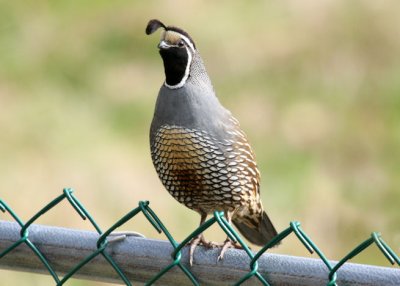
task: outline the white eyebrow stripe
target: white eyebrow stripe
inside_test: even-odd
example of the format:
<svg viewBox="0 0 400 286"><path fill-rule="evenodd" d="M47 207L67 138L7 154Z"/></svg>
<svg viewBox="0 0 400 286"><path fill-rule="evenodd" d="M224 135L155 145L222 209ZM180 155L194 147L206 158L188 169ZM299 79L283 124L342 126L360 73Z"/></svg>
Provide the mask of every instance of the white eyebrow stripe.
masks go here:
<svg viewBox="0 0 400 286"><path fill-rule="evenodd" d="M171 30L166 30L162 36L162 39L165 38L165 34L169 32L170 33L176 34L179 35L180 38L185 41L188 46L189 46L193 53L193 54L195 53L195 49L193 44L191 40L188 37L177 31Z"/></svg>
<svg viewBox="0 0 400 286"><path fill-rule="evenodd" d="M189 38L182 34L177 32L181 37L188 45L191 49L193 53L195 53L195 49L192 42L191 42Z"/></svg>

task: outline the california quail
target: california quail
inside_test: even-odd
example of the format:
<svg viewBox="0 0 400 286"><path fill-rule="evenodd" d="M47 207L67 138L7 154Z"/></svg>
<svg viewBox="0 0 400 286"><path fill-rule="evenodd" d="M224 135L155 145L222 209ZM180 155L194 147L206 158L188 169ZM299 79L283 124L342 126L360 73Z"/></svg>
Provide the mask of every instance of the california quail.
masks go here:
<svg viewBox="0 0 400 286"><path fill-rule="evenodd" d="M277 233L262 206L259 187L260 176L253 152L244 133L240 128L239 123L220 103L216 96L200 55L192 38L180 28L165 25L158 20L150 20L146 28L146 34L152 34L160 27L164 29L158 48L163 61L166 79L159 92L150 131L150 140L152 160L158 175L168 192L178 201L201 215L200 225L204 223L207 216L217 210L223 211L228 221L232 221L243 236L256 245L263 245L270 241ZM200 243L209 246L202 234L191 241L190 261L192 264L194 248ZM219 259L223 258L224 250L234 245L228 238L223 245Z"/></svg>

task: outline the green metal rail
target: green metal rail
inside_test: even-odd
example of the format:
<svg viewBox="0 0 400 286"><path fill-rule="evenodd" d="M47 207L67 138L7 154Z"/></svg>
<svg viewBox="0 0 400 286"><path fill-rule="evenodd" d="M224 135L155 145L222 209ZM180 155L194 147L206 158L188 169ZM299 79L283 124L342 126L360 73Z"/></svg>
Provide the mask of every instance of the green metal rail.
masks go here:
<svg viewBox="0 0 400 286"><path fill-rule="evenodd" d="M163 233L167 238L169 247L163 246L163 251L170 251L170 261L156 272L146 276L146 285L151 285L165 276L174 275L179 272L181 276L185 276L188 283L192 285L214 285L196 274L196 264L192 268L188 266L185 245L194 237L214 224L218 224L223 231L232 239L242 245L244 251L234 250L228 253L224 260L229 261L229 254L235 252L237 256L231 267L235 268L235 264L241 264L234 276L236 280L228 285L240 285L250 279L254 281L258 280L263 285L322 285L320 284L292 284L283 281L274 283L274 274L269 272L265 252L272 247L293 233L310 253L316 253L322 261L323 270L318 273L325 276L325 286L341 285L341 281L346 281L344 285L400 285L400 270L396 269L381 268L372 268L366 271L362 266L359 271L370 272L377 271L377 275L370 278L381 280L382 284L376 281L372 284L355 281L351 284L348 279L358 277L358 273L348 274L344 269L348 266L346 262L363 251L371 245L375 244L391 264L400 264L400 259L388 245L384 242L379 233L373 232L369 237L336 263L331 262L304 231L299 222L291 222L288 228L280 233L257 253L252 252L240 236L225 219L222 212L217 212L203 225L191 233L185 240L180 243L176 241L146 201L141 201L138 206L124 216L108 229L103 232L93 218L78 199L74 195L72 189L64 189L62 194L50 202L26 222L22 221L12 209L4 201L0 199L0 210L10 215L15 222L12 227L7 222L0 223L0 267L7 268L27 268L22 265L13 264L12 256L21 254L19 245L30 252L23 251L23 255L31 254L38 257L42 266L38 272L45 271L53 277L55 285L63 285L72 277L78 277L82 270L99 261L98 256L102 256L107 264L111 265L114 272L114 278L104 279L114 281L118 280L125 285L132 285L132 280L143 281L139 279L133 279L132 269L127 269L121 266L121 261L115 258L115 244L108 239L109 235L122 225L140 213L144 215L148 221L159 233ZM73 263L70 268L60 270L60 265L51 256L47 248L50 242L44 243L40 236L41 231L52 234L46 236L47 241L58 232L56 230L48 231L48 227L39 227L33 224L36 220L64 200L68 202L83 219L88 219L96 232L89 235L76 231L76 235L82 236L79 241L95 237L95 244L92 245L92 249ZM310 269L315 266L315 262L307 264L302 273L298 273L299 278L309 276L313 279ZM225 261L217 265L214 259L211 265L217 270L230 272L228 268L223 268ZM3 246L2 239L8 234L8 241L11 245ZM124 243L133 243L128 238ZM143 241L136 239L136 243L143 243ZM213 252L204 251L212 256ZM248 261L244 268L243 261ZM289 268L285 271L293 270L295 268ZM135 257L135 251L130 254ZM321 264L317 267L321 270ZM224 276L222 271L219 275ZM58 244L61 239L57 239ZM125 255L130 255L128 251ZM54 244L53 249L57 248Z"/></svg>

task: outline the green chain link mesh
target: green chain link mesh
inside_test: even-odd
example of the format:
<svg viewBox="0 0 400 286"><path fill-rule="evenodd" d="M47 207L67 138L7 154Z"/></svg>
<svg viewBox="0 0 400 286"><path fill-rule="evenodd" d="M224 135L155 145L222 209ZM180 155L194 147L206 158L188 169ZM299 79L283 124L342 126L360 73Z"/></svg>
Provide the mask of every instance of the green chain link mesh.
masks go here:
<svg viewBox="0 0 400 286"><path fill-rule="evenodd" d="M239 235L226 220L222 212L214 212L214 215L201 226L194 231L185 239L180 244L175 240L158 217L150 207L148 201L141 201L138 206L132 210L119 220L107 230L103 232L89 213L78 199L74 195L72 189L67 188L63 190L62 194L54 199L33 216L25 223L16 214L4 201L0 199L0 210L9 213L14 220L21 226L20 235L20 239L0 253L0 259L8 254L21 244L25 243L40 260L53 278L57 286L62 285L66 282L78 271L85 265L97 256L102 255L114 269L121 279L126 285L132 285L121 269L109 254L105 251L108 245L107 237L116 229L134 217L139 213L143 213L146 218L149 222L159 233L163 233L174 248L172 255L172 262L148 281L145 285L152 285L159 279L174 267L180 268L194 285L200 285L190 270L181 263L182 249L190 240L216 223L234 241L239 243L243 248L251 260L249 267L250 271L239 280L235 285L240 285L247 280L254 276L264 285L270 286L266 279L258 272L258 265L257 261L262 254L292 233L296 236L310 253L316 253L327 267L329 271L328 281L327 286L336 286L337 272L347 261L360 253L373 244L376 244L379 249L393 266L396 262L400 267L400 259L388 245L384 242L379 233L373 232L369 238L360 244L346 255L334 266L329 261L323 253L305 232L301 228L299 222L295 221L290 223L289 227L281 232L260 250L254 255L249 248ZM71 269L64 277L60 278L41 252L29 238L29 227L41 216L56 206L66 199L74 209L81 217L84 220L88 219L96 231L100 236L97 242L97 250L90 254Z"/></svg>

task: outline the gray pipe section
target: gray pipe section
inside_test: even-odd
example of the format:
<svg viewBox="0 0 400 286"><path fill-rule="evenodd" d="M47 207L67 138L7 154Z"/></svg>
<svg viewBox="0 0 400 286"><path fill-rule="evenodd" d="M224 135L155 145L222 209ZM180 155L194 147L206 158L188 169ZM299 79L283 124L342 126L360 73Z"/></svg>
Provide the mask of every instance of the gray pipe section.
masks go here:
<svg viewBox="0 0 400 286"><path fill-rule="evenodd" d="M59 275L65 274L75 265L96 250L96 242L100 235L94 232L39 225L32 225L29 229L29 238L42 252ZM107 250L133 284L143 284L172 262L171 255L173 248L168 241L132 237L111 243L107 246ZM259 271L272 286L317 286L326 285L328 281L328 270L321 260L284 255L270 254L264 254L259 260ZM248 272L250 260L243 250L228 250L223 261L217 263L218 249L207 250L201 247L196 248L193 267L188 267L188 251L186 246L183 251L182 260L202 285L232 285ZM400 286L400 269L346 263L338 272L337 285L378 286ZM49 273L27 245L23 244L0 259L0 268L16 271L24 271L44 274ZM75 274L74 278L88 279L123 284L114 270L103 257L99 255ZM19 239L20 227L15 222L0 221L0 252ZM156 285L193 285L178 267L174 267L158 281ZM253 277L243 285L261 285L259 281Z"/></svg>

